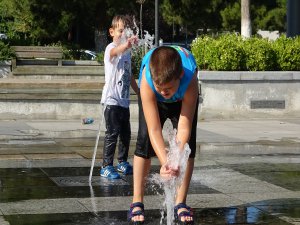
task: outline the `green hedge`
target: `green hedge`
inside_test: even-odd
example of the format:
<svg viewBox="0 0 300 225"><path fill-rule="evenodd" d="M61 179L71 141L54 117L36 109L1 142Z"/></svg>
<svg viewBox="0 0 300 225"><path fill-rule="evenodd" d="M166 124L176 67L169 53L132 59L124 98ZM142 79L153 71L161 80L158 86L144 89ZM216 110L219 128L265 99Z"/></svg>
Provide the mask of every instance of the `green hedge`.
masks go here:
<svg viewBox="0 0 300 225"><path fill-rule="evenodd" d="M282 36L273 42L266 39L255 37L244 39L240 35L232 34L227 34L215 38L207 36L202 36L197 38L192 42L191 49L200 70L232 71L282 71L299 71L300 67L300 37L294 38L289 38Z"/></svg>
<svg viewBox="0 0 300 225"><path fill-rule="evenodd" d="M273 48L276 53L277 57L277 62L280 67L281 70L298 71L300 70L300 38L299 36L296 38L291 38L281 37L274 42L273 44Z"/></svg>
<svg viewBox="0 0 300 225"><path fill-rule="evenodd" d="M7 44L1 41L0 42L0 61L3 61L12 59L15 55L15 54L12 48Z"/></svg>

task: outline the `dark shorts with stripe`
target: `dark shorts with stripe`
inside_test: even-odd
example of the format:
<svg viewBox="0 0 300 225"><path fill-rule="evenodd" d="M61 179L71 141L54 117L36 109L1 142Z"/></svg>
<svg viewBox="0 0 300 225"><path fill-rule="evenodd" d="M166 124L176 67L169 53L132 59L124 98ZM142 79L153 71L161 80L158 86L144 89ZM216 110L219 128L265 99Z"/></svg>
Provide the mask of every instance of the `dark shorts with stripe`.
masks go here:
<svg viewBox="0 0 300 225"><path fill-rule="evenodd" d="M141 102L140 95L138 100L139 108L139 124L138 135L137 139L135 155L144 158L150 158L156 155L151 144L145 119ZM177 129L181 108L182 103L180 100L179 102L169 103L161 102L157 102L157 103L161 125L162 128L166 120L169 118L173 124L173 128ZM190 158L194 158L196 151L196 135L197 127L198 107L198 103L199 99L198 98L193 120L191 133L189 142L188 143L191 150Z"/></svg>

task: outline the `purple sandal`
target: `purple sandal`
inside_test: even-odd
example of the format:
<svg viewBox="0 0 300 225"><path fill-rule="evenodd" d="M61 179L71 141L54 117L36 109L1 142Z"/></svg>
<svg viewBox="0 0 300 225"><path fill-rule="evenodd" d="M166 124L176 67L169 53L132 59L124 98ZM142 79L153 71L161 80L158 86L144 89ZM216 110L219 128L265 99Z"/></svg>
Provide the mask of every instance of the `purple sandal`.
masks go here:
<svg viewBox="0 0 300 225"><path fill-rule="evenodd" d="M144 204L140 202L135 202L130 205L130 208L127 215L128 221L132 223L131 224L135 225L139 225L144 224L144 221L132 221L132 218L139 215L144 215ZM141 208L141 210L133 211L134 207L135 208L137 207Z"/></svg>
<svg viewBox="0 0 300 225"><path fill-rule="evenodd" d="M180 203L174 207L174 215L176 224L183 225L192 225L194 224L193 215L193 209L185 204L186 203ZM183 218L186 217L191 217L192 219L192 221L182 221L182 217ZM178 214L178 210L180 209L187 209L187 211L183 211Z"/></svg>

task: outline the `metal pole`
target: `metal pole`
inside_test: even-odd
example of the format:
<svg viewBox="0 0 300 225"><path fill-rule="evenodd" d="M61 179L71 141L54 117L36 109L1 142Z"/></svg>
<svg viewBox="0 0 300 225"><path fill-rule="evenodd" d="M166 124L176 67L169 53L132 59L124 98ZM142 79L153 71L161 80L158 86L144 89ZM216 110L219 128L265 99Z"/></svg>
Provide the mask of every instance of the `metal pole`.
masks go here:
<svg viewBox="0 0 300 225"><path fill-rule="evenodd" d="M287 7L287 37L293 37L299 35L300 35L300 12L299 14L300 8L300 1L298 0L288 0Z"/></svg>
<svg viewBox="0 0 300 225"><path fill-rule="evenodd" d="M158 47L159 45L159 31L158 18L159 14L158 12L159 10L158 11L159 6L158 8L159 4L159 0L155 0L155 46Z"/></svg>

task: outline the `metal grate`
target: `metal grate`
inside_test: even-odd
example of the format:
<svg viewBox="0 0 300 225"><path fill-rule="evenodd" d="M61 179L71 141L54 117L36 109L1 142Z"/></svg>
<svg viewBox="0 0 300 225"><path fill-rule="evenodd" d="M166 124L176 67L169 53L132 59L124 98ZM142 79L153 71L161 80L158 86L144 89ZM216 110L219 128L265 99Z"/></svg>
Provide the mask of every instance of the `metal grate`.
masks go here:
<svg viewBox="0 0 300 225"><path fill-rule="evenodd" d="M251 101L251 106L250 104L251 109L281 109L285 109L285 100L253 100L255 101Z"/></svg>
<svg viewBox="0 0 300 225"><path fill-rule="evenodd" d="M88 176L74 176L72 177L50 177L51 180L57 185L61 187L65 187L84 186L89 186ZM105 178L99 177L93 177L92 182L92 186L106 186L125 185L129 185L129 183L125 180L123 179L109 180Z"/></svg>

